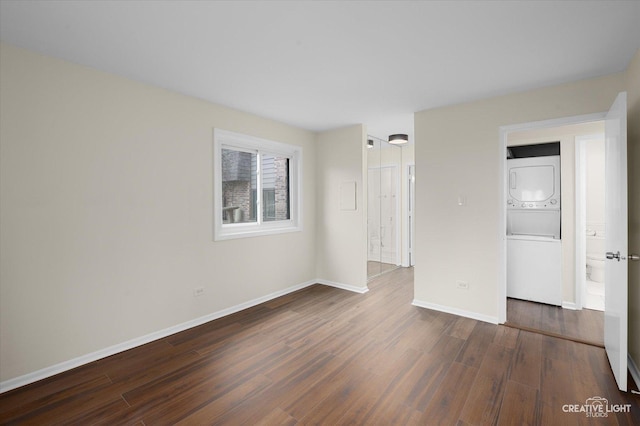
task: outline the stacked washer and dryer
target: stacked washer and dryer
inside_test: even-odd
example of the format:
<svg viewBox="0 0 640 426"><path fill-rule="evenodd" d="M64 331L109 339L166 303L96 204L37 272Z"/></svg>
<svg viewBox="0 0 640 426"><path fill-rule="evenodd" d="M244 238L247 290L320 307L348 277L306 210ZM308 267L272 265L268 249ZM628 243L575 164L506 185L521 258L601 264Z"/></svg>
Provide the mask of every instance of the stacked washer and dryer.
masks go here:
<svg viewBox="0 0 640 426"><path fill-rule="evenodd" d="M560 306L562 302L562 258L561 235L560 150L558 142L532 146L508 148L507 164L507 297L515 298Z"/></svg>

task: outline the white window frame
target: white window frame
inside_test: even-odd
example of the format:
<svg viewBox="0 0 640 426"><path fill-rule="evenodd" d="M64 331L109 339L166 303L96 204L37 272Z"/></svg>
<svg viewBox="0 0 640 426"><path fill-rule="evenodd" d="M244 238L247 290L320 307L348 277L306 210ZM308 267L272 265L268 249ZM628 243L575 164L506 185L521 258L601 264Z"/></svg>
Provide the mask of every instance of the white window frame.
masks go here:
<svg viewBox="0 0 640 426"><path fill-rule="evenodd" d="M302 179L302 147L269 140L216 128L214 128L214 166L213 237L214 241L302 231L302 197L300 192ZM258 154L257 165L257 191L256 222L244 223L223 223L222 178L222 148L228 148L241 151L254 152ZM290 219L284 220L263 222L262 213L262 181L260 173L261 161L264 154L276 155L289 158L289 195Z"/></svg>

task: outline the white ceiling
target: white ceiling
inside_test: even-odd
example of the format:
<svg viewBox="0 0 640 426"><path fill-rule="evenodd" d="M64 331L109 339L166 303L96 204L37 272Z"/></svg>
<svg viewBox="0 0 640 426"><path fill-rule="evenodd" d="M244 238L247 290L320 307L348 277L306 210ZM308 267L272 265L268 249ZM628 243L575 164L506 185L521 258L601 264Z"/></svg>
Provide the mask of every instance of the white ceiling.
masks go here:
<svg viewBox="0 0 640 426"><path fill-rule="evenodd" d="M417 2L236 1L24 1L0 0L0 39L8 43L312 130L324 130L357 123L367 123L370 133L383 138L392 133L413 133L413 112L425 109L623 71L640 45L640 1L566 2L554 1L530 2L443 2L431 1Z"/></svg>

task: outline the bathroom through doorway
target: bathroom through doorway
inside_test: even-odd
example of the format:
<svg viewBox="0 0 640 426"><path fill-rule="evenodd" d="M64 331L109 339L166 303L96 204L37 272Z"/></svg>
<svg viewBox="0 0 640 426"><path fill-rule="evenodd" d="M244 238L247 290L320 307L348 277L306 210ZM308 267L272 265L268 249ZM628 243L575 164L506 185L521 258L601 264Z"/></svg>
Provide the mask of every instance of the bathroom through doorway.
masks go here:
<svg viewBox="0 0 640 426"><path fill-rule="evenodd" d="M576 137L576 234L577 238L576 251L576 291L580 296L582 308L600 311L604 311L605 305L605 208L605 149L604 134L595 134Z"/></svg>

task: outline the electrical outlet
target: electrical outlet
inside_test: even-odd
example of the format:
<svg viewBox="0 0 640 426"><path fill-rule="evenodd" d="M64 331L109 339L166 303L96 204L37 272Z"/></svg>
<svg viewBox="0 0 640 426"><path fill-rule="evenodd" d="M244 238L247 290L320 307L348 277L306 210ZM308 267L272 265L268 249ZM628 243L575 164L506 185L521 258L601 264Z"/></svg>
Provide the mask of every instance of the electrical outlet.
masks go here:
<svg viewBox="0 0 640 426"><path fill-rule="evenodd" d="M204 287L194 288L193 293L194 297L197 297L203 295L205 291Z"/></svg>
<svg viewBox="0 0 640 426"><path fill-rule="evenodd" d="M458 289L468 290L469 288L469 283L465 281L459 281L459 279L456 283Z"/></svg>

